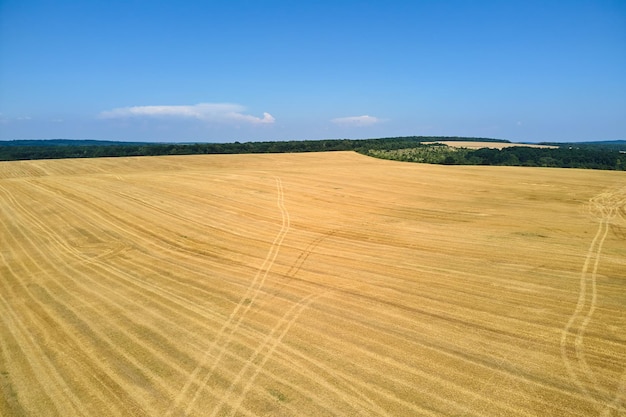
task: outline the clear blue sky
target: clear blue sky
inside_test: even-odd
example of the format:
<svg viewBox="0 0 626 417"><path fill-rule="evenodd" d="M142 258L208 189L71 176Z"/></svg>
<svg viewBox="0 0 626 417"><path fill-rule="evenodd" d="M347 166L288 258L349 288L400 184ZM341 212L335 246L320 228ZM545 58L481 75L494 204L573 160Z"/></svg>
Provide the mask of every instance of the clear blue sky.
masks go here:
<svg viewBox="0 0 626 417"><path fill-rule="evenodd" d="M477 136L524 141L569 141L626 139L626 0L554 1L340 1L140 1L0 0L0 140L52 138L165 141L232 141L378 137L420 135Z"/></svg>

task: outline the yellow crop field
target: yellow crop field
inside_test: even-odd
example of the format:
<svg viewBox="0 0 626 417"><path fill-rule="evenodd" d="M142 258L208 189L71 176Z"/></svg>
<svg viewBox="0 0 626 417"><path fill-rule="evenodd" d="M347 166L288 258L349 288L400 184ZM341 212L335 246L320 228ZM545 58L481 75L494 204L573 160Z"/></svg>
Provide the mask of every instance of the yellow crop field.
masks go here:
<svg viewBox="0 0 626 417"><path fill-rule="evenodd" d="M348 152L248 155L211 155L0 162L0 416L626 416L626 173L567 169L428 165L379 160Z"/></svg>
<svg viewBox="0 0 626 417"><path fill-rule="evenodd" d="M511 147L517 147L524 146L522 147L545 148L555 149L559 148L556 146L533 144L514 143L498 142L489 142L467 141L440 141L436 142L422 142L425 144L443 144L451 147L460 148L477 149L484 148L501 149Z"/></svg>

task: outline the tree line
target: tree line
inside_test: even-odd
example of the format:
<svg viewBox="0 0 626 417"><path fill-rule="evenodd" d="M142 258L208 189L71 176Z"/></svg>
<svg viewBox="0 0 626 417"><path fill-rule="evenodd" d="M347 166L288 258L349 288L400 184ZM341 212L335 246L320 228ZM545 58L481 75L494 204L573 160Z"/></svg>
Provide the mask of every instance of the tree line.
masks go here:
<svg viewBox="0 0 626 417"><path fill-rule="evenodd" d="M581 168L611 170L626 170L626 142L622 141L578 144L573 143L557 144L558 148L537 148L522 146L507 147L500 149L485 148L479 149L454 148L441 144L429 144L424 142L453 141L499 142L511 143L505 140L481 138L416 136L370 139L341 139L219 143L156 143L60 140L42 141L14 141L0 142L0 161L39 159L78 158L208 154L273 153L339 151L354 151L374 157L403 161L452 165L484 165Z"/></svg>
<svg viewBox="0 0 626 417"><path fill-rule="evenodd" d="M410 136L369 139L341 139L274 141L219 143L169 143L116 142L85 140L21 140L0 142L0 160L6 161L13 160L44 159L140 156L175 155L211 154L270 153L344 151L350 150L365 153L369 150L384 149L391 150L418 146L421 142L464 140L508 142L503 140L484 138L441 137L419 136Z"/></svg>
<svg viewBox="0 0 626 417"><path fill-rule="evenodd" d="M486 165L509 166L548 167L612 170L626 171L626 152L611 148L588 146L579 147L563 146L556 148L538 148L523 146L506 147L501 149L484 148L478 149L455 148L437 144L438 145L422 145L412 148L392 150L369 150L367 154L375 157L400 161L452 165Z"/></svg>

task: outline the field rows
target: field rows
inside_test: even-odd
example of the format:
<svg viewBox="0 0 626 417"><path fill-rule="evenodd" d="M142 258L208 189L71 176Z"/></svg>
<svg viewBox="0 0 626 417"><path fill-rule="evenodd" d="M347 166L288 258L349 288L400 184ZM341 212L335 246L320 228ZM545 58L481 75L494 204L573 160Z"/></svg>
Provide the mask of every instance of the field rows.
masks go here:
<svg viewBox="0 0 626 417"><path fill-rule="evenodd" d="M0 415L215 416L357 416L617 416L626 414L626 174L619 172L503 167L447 167L376 160L348 152L310 154L195 156L13 162L0 163Z"/></svg>

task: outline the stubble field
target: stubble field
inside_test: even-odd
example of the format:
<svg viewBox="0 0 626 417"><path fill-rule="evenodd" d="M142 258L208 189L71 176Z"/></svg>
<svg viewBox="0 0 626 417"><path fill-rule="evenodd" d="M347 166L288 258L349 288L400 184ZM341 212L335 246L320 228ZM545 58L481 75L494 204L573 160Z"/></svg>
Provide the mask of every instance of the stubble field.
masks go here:
<svg viewBox="0 0 626 417"><path fill-rule="evenodd" d="M439 141L437 142L422 142L425 144L443 144L451 147L460 148L477 149L484 148L501 149L511 147L520 147L547 148L555 149L559 147L555 146L534 144L515 143L493 142L464 141Z"/></svg>
<svg viewBox="0 0 626 417"><path fill-rule="evenodd" d="M0 416L626 416L626 172L530 168L437 166L378 160L348 152L308 154L184 156L12 162L0 162Z"/></svg>

